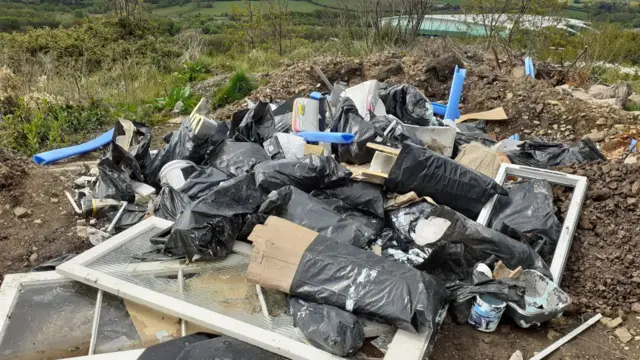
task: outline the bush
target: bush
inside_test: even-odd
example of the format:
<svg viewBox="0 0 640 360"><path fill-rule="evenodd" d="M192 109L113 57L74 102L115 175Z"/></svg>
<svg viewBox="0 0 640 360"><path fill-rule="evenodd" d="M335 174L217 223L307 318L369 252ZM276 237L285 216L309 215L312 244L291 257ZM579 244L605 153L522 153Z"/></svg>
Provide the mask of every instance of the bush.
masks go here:
<svg viewBox="0 0 640 360"><path fill-rule="evenodd" d="M180 112L182 114L187 114L191 112L197 103L196 98L191 95L191 91L189 85L184 87L177 87L171 88L165 97L156 98L154 103L154 107L158 110L171 110L175 107L178 102L182 102L183 105Z"/></svg>
<svg viewBox="0 0 640 360"><path fill-rule="evenodd" d="M192 82L205 79L204 75L209 72L207 65L203 61L197 60L192 62L188 61L183 64L183 68L179 71L178 76L188 82Z"/></svg>
<svg viewBox="0 0 640 360"><path fill-rule="evenodd" d="M217 90L214 94L212 104L216 108L218 108L231 103L242 99L249 95L251 91L255 89L255 86L247 74L242 71L236 71L227 84L223 87Z"/></svg>

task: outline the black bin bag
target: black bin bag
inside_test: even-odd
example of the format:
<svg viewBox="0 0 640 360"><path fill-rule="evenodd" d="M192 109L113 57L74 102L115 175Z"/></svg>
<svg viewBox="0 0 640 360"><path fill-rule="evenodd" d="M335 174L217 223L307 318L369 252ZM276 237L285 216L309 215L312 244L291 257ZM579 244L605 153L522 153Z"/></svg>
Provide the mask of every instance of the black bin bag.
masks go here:
<svg viewBox="0 0 640 360"><path fill-rule="evenodd" d="M201 165L205 161L209 151L227 138L229 130L227 123L215 121L197 114L184 119L179 129L172 136L170 142L153 157L144 172L145 178L147 183L159 188L159 174L162 167L172 160L189 160L193 162L197 165Z"/></svg>
<svg viewBox="0 0 640 360"><path fill-rule="evenodd" d="M144 183L143 171L148 165L151 158L150 151L152 132L151 128L143 124L123 119L120 119L115 123L113 136L108 155L116 164L127 172L131 178Z"/></svg>
<svg viewBox="0 0 640 360"><path fill-rule="evenodd" d="M516 303L522 308L527 308L524 299L525 289L516 284L513 280L508 278L496 280L485 278L472 283L460 282L456 282L448 283L446 287L449 292L448 299L451 304L450 311L454 320L459 324L463 324L467 323L476 295L488 295L492 297L503 301Z"/></svg>
<svg viewBox="0 0 640 360"><path fill-rule="evenodd" d="M384 206L385 200L382 188L380 185L357 181L349 180L345 184L334 188L321 190L315 190L310 194L317 198L335 198L344 202L355 209L368 214L372 214L384 219Z"/></svg>
<svg viewBox="0 0 640 360"><path fill-rule="evenodd" d="M435 277L406 265L384 258L373 253L338 241L319 234L310 244L303 253L290 287L290 294L308 301L334 306L355 314L360 314L376 318L405 330L418 333L432 332L437 328L436 321L445 303L446 291L443 284Z"/></svg>
<svg viewBox="0 0 640 360"><path fill-rule="evenodd" d="M353 101L349 98L342 98L338 111L334 119L333 132L351 133L355 135L354 141L350 144L332 144L332 150L339 162L344 162L354 164L362 164L369 163L372 159L375 151L365 145L370 142L374 142L377 136L375 128L373 124L364 120L358 111Z"/></svg>
<svg viewBox="0 0 640 360"><path fill-rule="evenodd" d="M442 122L433 116L433 108L429 101L415 86L406 84L394 86L379 92L379 96L385 105L387 113L399 118L403 123L422 126L444 126Z"/></svg>
<svg viewBox="0 0 640 360"><path fill-rule="evenodd" d="M307 302L301 299L292 297L289 301L290 308L293 319L294 326L298 328L309 342L314 346L335 355L342 356L352 355L359 351L363 344L364 340L364 328L358 321L355 315L344 310L328 305Z"/></svg>
<svg viewBox="0 0 640 360"><path fill-rule="evenodd" d="M256 186L253 174L249 173L245 175L223 182L205 196L188 205L184 211L176 220L163 252L168 255L179 256L187 256L190 260L224 258L231 252L234 242L243 229L248 214L255 213L262 202L263 196Z"/></svg>
<svg viewBox="0 0 640 360"><path fill-rule="evenodd" d="M261 144L272 137L275 132L275 121L269 103L260 101L254 108L248 110L241 122L236 126L232 126L230 130L233 139L238 141L251 142Z"/></svg>
<svg viewBox="0 0 640 360"><path fill-rule="evenodd" d="M112 199L122 201L135 202L135 193L133 189L129 175L112 160L113 159L105 158L98 163L99 174L95 189L95 197L98 199Z"/></svg>
<svg viewBox="0 0 640 360"><path fill-rule="evenodd" d="M339 241L361 248L367 244L368 239L366 234L369 234L371 239L375 234L372 234L366 226L357 221L346 218L321 201L302 191L292 186L287 186L275 191L271 192L260 207L259 212L266 215L274 215L288 220L297 224L308 228Z"/></svg>
<svg viewBox="0 0 640 360"><path fill-rule="evenodd" d="M496 261L501 259L508 268L514 269L521 265L523 269L533 269L551 278L549 268L542 258L528 245L515 240L497 231L482 225L445 206L434 206L429 210L423 212L420 217L412 221L410 225L409 234L416 244L433 249L444 243L463 244L465 253L473 263L482 262L494 255ZM427 267L431 257L423 265ZM491 268L494 264L488 264Z"/></svg>
<svg viewBox="0 0 640 360"><path fill-rule="evenodd" d="M533 179L528 180L511 184L505 186L509 194L508 196L499 196L493 210L489 226L494 229L504 233L504 229L512 228L527 234L536 234L547 239L542 253L544 257L553 253L562 229L562 224L555 215L556 209L554 202L554 197L551 184L547 180Z"/></svg>
<svg viewBox="0 0 640 360"><path fill-rule="evenodd" d="M229 179L230 178L225 172L213 167L204 167L191 174L180 188L180 192L195 200L205 195L216 187L220 183Z"/></svg>
<svg viewBox="0 0 640 360"><path fill-rule="evenodd" d="M420 146L424 146L424 142L418 137L414 130L406 126L398 119L392 115L372 115L370 122L375 126L376 136L375 142L388 146L396 148L400 148L403 142L407 141ZM392 129L388 130L391 125L393 125Z"/></svg>
<svg viewBox="0 0 640 360"><path fill-rule="evenodd" d="M168 185L165 185L154 202L154 216L156 216L167 220L174 221L192 201L188 196Z"/></svg>
<svg viewBox="0 0 640 360"><path fill-rule="evenodd" d="M526 141L521 144L518 150L509 151L507 155L511 163L518 165L523 165L541 168L549 168L559 166L565 166L573 164L579 164L601 160L607 161L606 157L600 152L590 139L584 139L572 146L556 143L549 143L541 141Z"/></svg>
<svg viewBox="0 0 640 360"><path fill-rule="evenodd" d="M436 203L446 205L473 219L477 218L484 205L496 194L507 195L507 191L492 179L484 175L457 163L453 160L435 153L428 149L408 143L404 143L401 151L390 172L385 184L390 191L398 193L407 193L414 191L420 196L427 196L432 198Z"/></svg>
<svg viewBox="0 0 640 360"><path fill-rule="evenodd" d="M247 173L251 171L255 165L263 161L270 160L269 156L261 146L257 144L249 142L239 142L227 140L212 150L209 156L208 164L233 176L239 176Z"/></svg>
<svg viewBox="0 0 640 360"><path fill-rule="evenodd" d="M309 155L299 159L287 159L266 161L259 164L254 167L255 180L259 188L267 194L273 190L277 190L285 186L290 185L306 192L310 192L317 189L334 187L344 183L351 177L352 173L347 169L341 165L333 158L329 156L323 156Z"/></svg>

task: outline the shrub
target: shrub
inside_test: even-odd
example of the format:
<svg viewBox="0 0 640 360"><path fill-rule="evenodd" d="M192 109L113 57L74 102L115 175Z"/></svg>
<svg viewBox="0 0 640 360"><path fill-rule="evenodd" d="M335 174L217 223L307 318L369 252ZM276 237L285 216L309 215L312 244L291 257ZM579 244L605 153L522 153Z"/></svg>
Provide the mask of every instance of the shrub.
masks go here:
<svg viewBox="0 0 640 360"><path fill-rule="evenodd" d="M255 89L255 86L247 74L242 71L236 71L227 84L223 87L217 90L214 94L212 104L216 108L218 108L231 103L242 99L248 95L251 91Z"/></svg>
<svg viewBox="0 0 640 360"><path fill-rule="evenodd" d="M189 85L184 87L175 87L170 89L166 96L155 99L154 107L158 110L172 110L178 102L182 102L183 105L180 112L182 114L186 114L190 113L197 103L196 98L191 95L191 91Z"/></svg>
<svg viewBox="0 0 640 360"><path fill-rule="evenodd" d="M178 72L178 76L188 82L198 81L204 79L204 74L208 73L209 69L207 68L207 64L199 60L194 61L188 61L183 64L183 68Z"/></svg>

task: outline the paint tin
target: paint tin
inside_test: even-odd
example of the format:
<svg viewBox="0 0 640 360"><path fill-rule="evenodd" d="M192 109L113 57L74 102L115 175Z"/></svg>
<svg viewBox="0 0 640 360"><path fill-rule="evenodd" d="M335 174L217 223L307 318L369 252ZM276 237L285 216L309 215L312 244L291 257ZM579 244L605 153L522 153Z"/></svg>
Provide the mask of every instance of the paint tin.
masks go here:
<svg viewBox="0 0 640 360"><path fill-rule="evenodd" d="M506 302L497 299L488 295L476 295L475 303L472 306L468 321L475 329L485 332L491 332L495 331L506 307Z"/></svg>

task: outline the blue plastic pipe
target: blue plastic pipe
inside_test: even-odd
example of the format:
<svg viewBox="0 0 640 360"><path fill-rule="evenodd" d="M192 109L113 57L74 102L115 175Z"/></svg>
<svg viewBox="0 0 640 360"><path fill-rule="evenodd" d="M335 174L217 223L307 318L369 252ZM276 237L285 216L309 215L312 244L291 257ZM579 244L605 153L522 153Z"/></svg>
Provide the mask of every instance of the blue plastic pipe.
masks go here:
<svg viewBox="0 0 640 360"><path fill-rule="evenodd" d="M463 86L466 74L466 69L460 69L456 66L455 70L452 84L447 105L446 112L444 116L445 119L454 120L458 119L460 117L459 104L463 88Z"/></svg>
<svg viewBox="0 0 640 360"><path fill-rule="evenodd" d="M447 108L447 105L442 104L433 102L431 102L434 112L435 115L444 116L445 116Z"/></svg>
<svg viewBox="0 0 640 360"><path fill-rule="evenodd" d="M345 144L349 144L353 142L355 138L355 135L351 133L322 132L305 132L297 132L296 135L304 138L308 142L321 142L328 143Z"/></svg>
<svg viewBox="0 0 640 360"><path fill-rule="evenodd" d="M535 70L532 58L530 57L526 57L525 60L525 76L530 76L535 79Z"/></svg>
<svg viewBox="0 0 640 360"><path fill-rule="evenodd" d="M33 156L33 161L39 165L46 165L78 155L90 152L95 150L110 143L113 137L114 128L92 140L79 145L53 150L37 154Z"/></svg>

